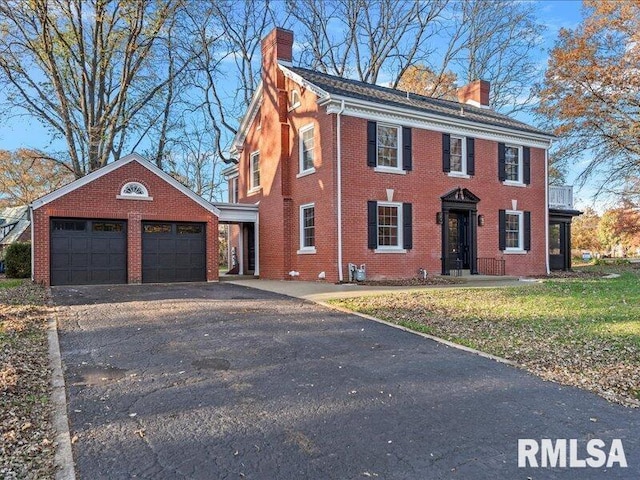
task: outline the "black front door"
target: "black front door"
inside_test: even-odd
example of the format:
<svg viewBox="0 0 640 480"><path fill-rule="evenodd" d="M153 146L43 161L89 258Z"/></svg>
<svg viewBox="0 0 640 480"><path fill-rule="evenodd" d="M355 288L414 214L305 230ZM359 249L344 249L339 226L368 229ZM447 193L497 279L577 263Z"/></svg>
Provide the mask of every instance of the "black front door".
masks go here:
<svg viewBox="0 0 640 480"><path fill-rule="evenodd" d="M449 266L449 270L466 269L470 269L469 216L468 212L462 212L450 211L448 219L448 247L447 258Z"/></svg>

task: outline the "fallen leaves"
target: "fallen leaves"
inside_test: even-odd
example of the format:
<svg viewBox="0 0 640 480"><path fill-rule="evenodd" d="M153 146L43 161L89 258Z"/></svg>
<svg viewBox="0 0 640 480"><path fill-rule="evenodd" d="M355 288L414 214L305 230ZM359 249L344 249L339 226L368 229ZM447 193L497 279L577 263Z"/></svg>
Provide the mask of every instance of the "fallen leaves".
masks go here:
<svg viewBox="0 0 640 480"><path fill-rule="evenodd" d="M594 278L592 273L524 287L493 289L452 289L402 293L346 299L332 302L412 329L430 334L517 362L525 368L545 379L590 390L611 401L634 407L640 406L640 273L636 268L615 279Z"/></svg>
<svg viewBox="0 0 640 480"><path fill-rule="evenodd" d="M53 430L50 423L50 372L48 364L48 348L46 332L46 320L50 310L45 307L45 289L27 282L16 287L0 289L0 377L0 410L2 414L0 422L0 479L23 479L52 478L54 470L54 453Z"/></svg>

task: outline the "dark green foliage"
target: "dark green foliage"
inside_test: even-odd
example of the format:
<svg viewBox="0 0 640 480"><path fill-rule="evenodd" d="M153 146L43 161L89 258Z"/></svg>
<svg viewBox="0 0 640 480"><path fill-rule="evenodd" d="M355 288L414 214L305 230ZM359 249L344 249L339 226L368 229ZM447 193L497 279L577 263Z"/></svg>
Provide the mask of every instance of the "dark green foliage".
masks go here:
<svg viewBox="0 0 640 480"><path fill-rule="evenodd" d="M30 276L31 272L31 244L26 242L18 242L7 247L5 255L5 270L8 278L26 278Z"/></svg>

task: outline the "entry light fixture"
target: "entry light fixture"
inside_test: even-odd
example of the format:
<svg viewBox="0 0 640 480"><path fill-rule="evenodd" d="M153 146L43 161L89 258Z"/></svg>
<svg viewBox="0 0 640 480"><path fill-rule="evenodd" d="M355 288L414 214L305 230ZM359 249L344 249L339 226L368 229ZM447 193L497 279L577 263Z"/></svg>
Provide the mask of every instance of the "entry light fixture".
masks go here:
<svg viewBox="0 0 640 480"><path fill-rule="evenodd" d="M436 215L436 223L439 225L441 225L443 222L442 212L437 212Z"/></svg>
<svg viewBox="0 0 640 480"><path fill-rule="evenodd" d="M478 226L482 227L483 226L485 225L485 216L483 215L478 215Z"/></svg>

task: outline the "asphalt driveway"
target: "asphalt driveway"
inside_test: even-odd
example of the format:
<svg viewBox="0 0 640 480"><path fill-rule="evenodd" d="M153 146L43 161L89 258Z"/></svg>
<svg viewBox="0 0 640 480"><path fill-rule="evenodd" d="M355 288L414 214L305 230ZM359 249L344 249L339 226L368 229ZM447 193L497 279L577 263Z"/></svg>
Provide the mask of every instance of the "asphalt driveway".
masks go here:
<svg viewBox="0 0 640 480"><path fill-rule="evenodd" d="M53 288L54 302L60 306L59 333L68 392L70 424L77 474L80 479L369 479L463 479L640 478L640 411L611 404L592 394L541 380L518 369L359 317L343 314L304 301L236 285L218 284ZM609 446L614 438L621 438L629 468L518 468L518 440L522 438L578 439L579 458L586 458L585 441L598 437Z"/></svg>

